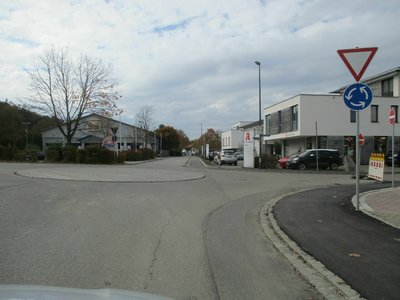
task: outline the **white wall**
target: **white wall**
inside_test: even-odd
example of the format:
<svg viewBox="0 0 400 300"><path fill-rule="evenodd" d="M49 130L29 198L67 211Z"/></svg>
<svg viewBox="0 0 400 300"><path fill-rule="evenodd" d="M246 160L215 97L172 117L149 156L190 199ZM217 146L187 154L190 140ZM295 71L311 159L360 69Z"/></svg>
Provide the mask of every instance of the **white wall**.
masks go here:
<svg viewBox="0 0 400 300"><path fill-rule="evenodd" d="M343 100L343 96L313 95L301 95L299 110L299 126L300 134L308 136L315 135L315 122L318 122L318 135L344 136L349 135L355 135L356 129L356 123L350 123L350 110L345 104ZM365 136L386 135L391 135L391 126L388 121L388 116L391 105L400 105L400 99L388 97L375 97L372 101L371 105L378 105L378 123L371 123L371 106L361 111L360 112L360 130Z"/></svg>
<svg viewBox="0 0 400 300"><path fill-rule="evenodd" d="M394 76L393 81L393 96L395 97L399 97L400 95L400 76Z"/></svg>
<svg viewBox="0 0 400 300"><path fill-rule="evenodd" d="M238 130L232 129L221 134L221 149L233 149L243 148L243 132L242 130Z"/></svg>

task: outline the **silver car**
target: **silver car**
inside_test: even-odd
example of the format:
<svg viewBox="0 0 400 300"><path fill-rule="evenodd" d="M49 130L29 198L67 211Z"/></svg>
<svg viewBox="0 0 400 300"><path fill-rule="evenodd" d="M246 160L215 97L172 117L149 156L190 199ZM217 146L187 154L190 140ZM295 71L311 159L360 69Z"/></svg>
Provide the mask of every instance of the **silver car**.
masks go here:
<svg viewBox="0 0 400 300"><path fill-rule="evenodd" d="M235 151L233 150L221 150L221 151L219 154L219 158L221 165L224 164L237 165L237 162L238 160L235 154Z"/></svg>

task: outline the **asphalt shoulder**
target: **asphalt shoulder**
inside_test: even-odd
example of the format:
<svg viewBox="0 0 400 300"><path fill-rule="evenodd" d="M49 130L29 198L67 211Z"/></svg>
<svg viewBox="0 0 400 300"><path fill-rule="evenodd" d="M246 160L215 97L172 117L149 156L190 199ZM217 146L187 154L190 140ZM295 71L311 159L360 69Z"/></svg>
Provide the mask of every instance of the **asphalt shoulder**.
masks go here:
<svg viewBox="0 0 400 300"><path fill-rule="evenodd" d="M286 235L296 243L308 254L323 264L328 269L341 278L362 296L371 299L400 299L400 270L398 266L400 262L400 230L386 224L359 211L355 211L351 199L354 194L354 185L350 186L341 186L304 191L280 199L273 208L273 214L277 223ZM384 184L373 184L360 187L361 193L369 190L389 187Z"/></svg>

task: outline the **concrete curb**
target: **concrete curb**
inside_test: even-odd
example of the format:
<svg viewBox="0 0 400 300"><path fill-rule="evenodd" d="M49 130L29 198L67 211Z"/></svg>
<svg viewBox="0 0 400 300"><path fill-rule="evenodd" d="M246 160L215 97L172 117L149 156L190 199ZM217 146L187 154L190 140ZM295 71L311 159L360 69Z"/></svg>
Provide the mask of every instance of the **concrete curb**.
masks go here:
<svg viewBox="0 0 400 300"><path fill-rule="evenodd" d="M398 226L389 222L380 216L378 215L380 214L375 213L374 209L369 206L367 202L368 195L369 196L373 194L382 193L383 193L387 191L391 191L394 189L400 189L400 187L391 187L382 189L374 190L373 190L362 193L360 193L359 198L359 205L360 211L369 216L378 220L383 223L395 228L400 229L400 226ZM351 200L354 207L356 208L357 206L356 199L356 195L354 195Z"/></svg>
<svg viewBox="0 0 400 300"><path fill-rule="evenodd" d="M351 288L345 281L329 270L321 263L305 252L281 230L273 215L273 207L277 202L287 196L295 194L302 191L297 191L297 192L284 195L265 204L263 208L260 211L260 217L261 225L267 237L272 241L274 246L293 266L325 299L355 299L363 299L360 294Z"/></svg>

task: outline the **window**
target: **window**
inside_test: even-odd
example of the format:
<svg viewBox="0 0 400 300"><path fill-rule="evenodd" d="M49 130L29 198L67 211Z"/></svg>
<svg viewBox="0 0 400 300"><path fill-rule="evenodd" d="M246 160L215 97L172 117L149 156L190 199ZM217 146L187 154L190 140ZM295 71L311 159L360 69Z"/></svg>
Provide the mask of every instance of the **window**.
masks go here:
<svg viewBox="0 0 400 300"><path fill-rule="evenodd" d="M356 111L350 110L350 121L351 123L355 123L356 121Z"/></svg>
<svg viewBox="0 0 400 300"><path fill-rule="evenodd" d="M383 80L382 83L382 96L391 97L393 97L393 78L389 78L391 79Z"/></svg>
<svg viewBox="0 0 400 300"><path fill-rule="evenodd" d="M396 105L392 105L391 108L392 109L395 111L395 122L398 123L398 106Z"/></svg>
<svg viewBox="0 0 400 300"><path fill-rule="evenodd" d="M270 115L266 115L265 123L266 125L266 134L269 135L271 134L271 115L269 114Z"/></svg>
<svg viewBox="0 0 400 300"><path fill-rule="evenodd" d="M378 105L371 105L371 122L377 123L379 121L378 118Z"/></svg>
<svg viewBox="0 0 400 300"><path fill-rule="evenodd" d="M291 107L291 119L292 123L291 130L294 131L298 130L298 105Z"/></svg>
<svg viewBox="0 0 400 300"><path fill-rule="evenodd" d="M278 111L278 133L282 132L281 131L282 123L282 116L281 111Z"/></svg>

